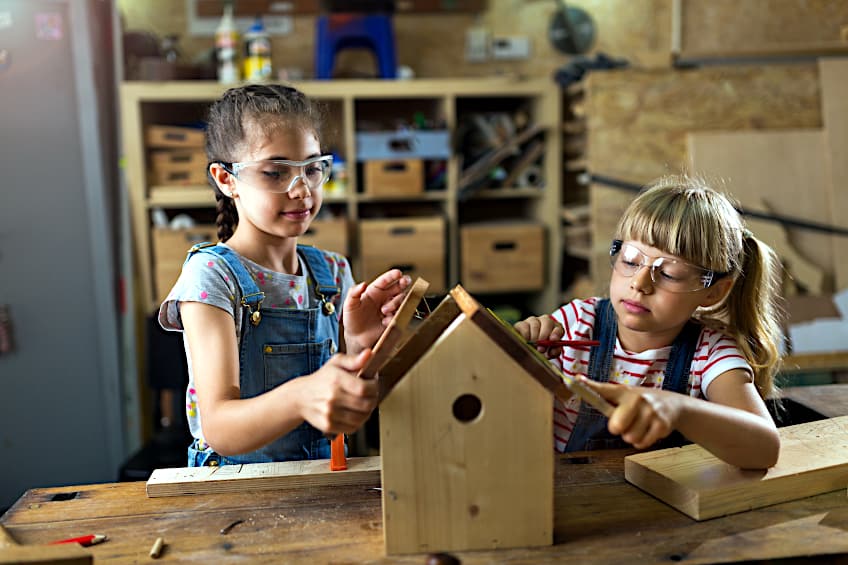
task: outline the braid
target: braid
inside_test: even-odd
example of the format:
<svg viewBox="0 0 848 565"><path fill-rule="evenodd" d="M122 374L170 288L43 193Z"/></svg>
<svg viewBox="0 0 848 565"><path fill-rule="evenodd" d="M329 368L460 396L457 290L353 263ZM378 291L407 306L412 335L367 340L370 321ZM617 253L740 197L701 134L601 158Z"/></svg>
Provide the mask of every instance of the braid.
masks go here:
<svg viewBox="0 0 848 565"><path fill-rule="evenodd" d="M216 219L218 240L225 243L233 234L238 223L238 214L232 199L224 195L216 189L216 208L217 214Z"/></svg>

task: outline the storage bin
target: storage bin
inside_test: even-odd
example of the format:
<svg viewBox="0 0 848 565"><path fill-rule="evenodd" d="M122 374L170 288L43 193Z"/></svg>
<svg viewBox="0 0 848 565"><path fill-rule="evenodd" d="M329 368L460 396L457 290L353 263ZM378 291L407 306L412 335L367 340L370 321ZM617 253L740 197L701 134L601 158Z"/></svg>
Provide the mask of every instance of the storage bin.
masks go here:
<svg viewBox="0 0 848 565"><path fill-rule="evenodd" d="M435 160L442 159L448 159L451 155L450 138L448 130L401 130L392 132L362 132L356 134L356 152L358 161L404 159L410 158Z"/></svg>
<svg viewBox="0 0 848 565"><path fill-rule="evenodd" d="M392 268L399 268L414 279L419 276L430 282L429 293L443 292L445 285L445 220L440 217L420 217L418 218L364 219L359 222L359 243L361 263L360 274L356 280L368 280Z"/></svg>
<svg viewBox="0 0 848 565"><path fill-rule="evenodd" d="M469 224L462 226L460 230L461 246L461 284L470 292L501 292L534 291L543 289L545 265L544 227L538 224L518 223L508 223L491 223Z"/></svg>
<svg viewBox="0 0 848 565"><path fill-rule="evenodd" d="M364 190L366 194L377 196L416 195L424 192L424 172L423 161L416 159L400 159L398 160L380 160L368 161L364 163Z"/></svg>

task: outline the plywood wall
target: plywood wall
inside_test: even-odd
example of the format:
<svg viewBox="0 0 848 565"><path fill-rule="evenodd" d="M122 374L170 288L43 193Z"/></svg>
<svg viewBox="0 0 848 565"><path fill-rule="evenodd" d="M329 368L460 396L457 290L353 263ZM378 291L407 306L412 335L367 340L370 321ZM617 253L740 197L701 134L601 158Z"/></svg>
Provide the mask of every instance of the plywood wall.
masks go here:
<svg viewBox="0 0 848 565"><path fill-rule="evenodd" d="M411 67L417 76L422 78L476 76L489 76L493 74L522 74L530 76L548 76L571 59L553 50L547 39L547 27L557 4L552 0L488 0L489 9L481 14L410 15L398 14L394 19L399 63ZM671 0L578 0L568 3L586 9L596 21L598 38L594 49L617 57L626 56L635 66L669 66L670 59ZM161 37L178 33L184 59L188 61L201 56L214 46L212 38L187 36L186 0L117 0L125 29L151 32ZM523 35L530 38L532 56L528 60L516 62L467 63L464 59L466 29L476 24L482 25L495 36ZM314 40L315 18L311 16L294 17L294 30L289 36L272 37L273 61L276 68L293 67L302 70L306 79L311 76L314 62ZM363 50L351 50L341 53L336 62L340 73L345 76L374 76L374 64L371 54Z"/></svg>
<svg viewBox="0 0 848 565"><path fill-rule="evenodd" d="M590 172L642 185L664 174L686 172L688 168L686 137L689 132L720 130L753 130L818 128L822 126L818 69L815 63L786 65L709 67L690 70L628 70L592 73L588 78L585 110L588 120L588 165ZM607 250L620 214L635 195L631 192L593 183L590 192L593 239L592 278L599 292L604 292L609 273Z"/></svg>

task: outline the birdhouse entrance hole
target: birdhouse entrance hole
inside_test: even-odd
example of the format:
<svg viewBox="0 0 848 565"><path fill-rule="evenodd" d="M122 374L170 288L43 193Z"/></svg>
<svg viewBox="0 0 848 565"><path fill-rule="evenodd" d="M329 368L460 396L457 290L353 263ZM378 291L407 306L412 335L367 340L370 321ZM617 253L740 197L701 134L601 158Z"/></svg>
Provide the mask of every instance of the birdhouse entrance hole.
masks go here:
<svg viewBox="0 0 848 565"><path fill-rule="evenodd" d="M482 404L479 398L472 394L463 394L456 399L453 404L453 415L460 421L464 423L468 423L476 419L480 414L482 410Z"/></svg>

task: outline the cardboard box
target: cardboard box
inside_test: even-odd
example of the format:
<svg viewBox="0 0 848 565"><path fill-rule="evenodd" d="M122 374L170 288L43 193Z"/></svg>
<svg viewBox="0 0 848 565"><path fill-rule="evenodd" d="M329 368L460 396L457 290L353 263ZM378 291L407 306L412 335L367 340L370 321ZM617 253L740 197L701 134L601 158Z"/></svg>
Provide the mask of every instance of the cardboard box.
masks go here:
<svg viewBox="0 0 848 565"><path fill-rule="evenodd" d="M320 249L339 253L347 257L349 253L348 240L348 224L346 218L333 218L335 219L319 220L313 221L306 233L298 238L298 243L313 246Z"/></svg>
<svg viewBox="0 0 848 565"><path fill-rule="evenodd" d="M361 272L357 280L368 280L392 268L399 268L414 279L419 276L430 282L429 293L443 292L445 285L445 220L441 217L419 217L418 218L364 219L359 222L359 240L361 264Z"/></svg>
<svg viewBox="0 0 848 565"><path fill-rule="evenodd" d="M155 291L158 302L164 300L180 273L188 251L194 244L208 241L218 242L217 227L213 225L199 225L191 228L181 229L155 228L151 231L153 258L155 278Z"/></svg>
<svg viewBox="0 0 848 565"><path fill-rule="evenodd" d="M205 143L205 133L202 129L187 127L167 125L150 125L145 128L145 143L147 147L156 148L183 148L204 147Z"/></svg>
<svg viewBox="0 0 848 565"><path fill-rule="evenodd" d="M539 291L545 286L545 256L544 227L538 224L516 223L481 223L461 226L460 232L461 244L461 284L470 292L498 292Z"/></svg>
<svg viewBox="0 0 848 565"><path fill-rule="evenodd" d="M424 172L423 161L418 159L401 159L399 160L380 160L368 161L364 163L364 190L366 194L378 196L417 195L424 192Z"/></svg>

